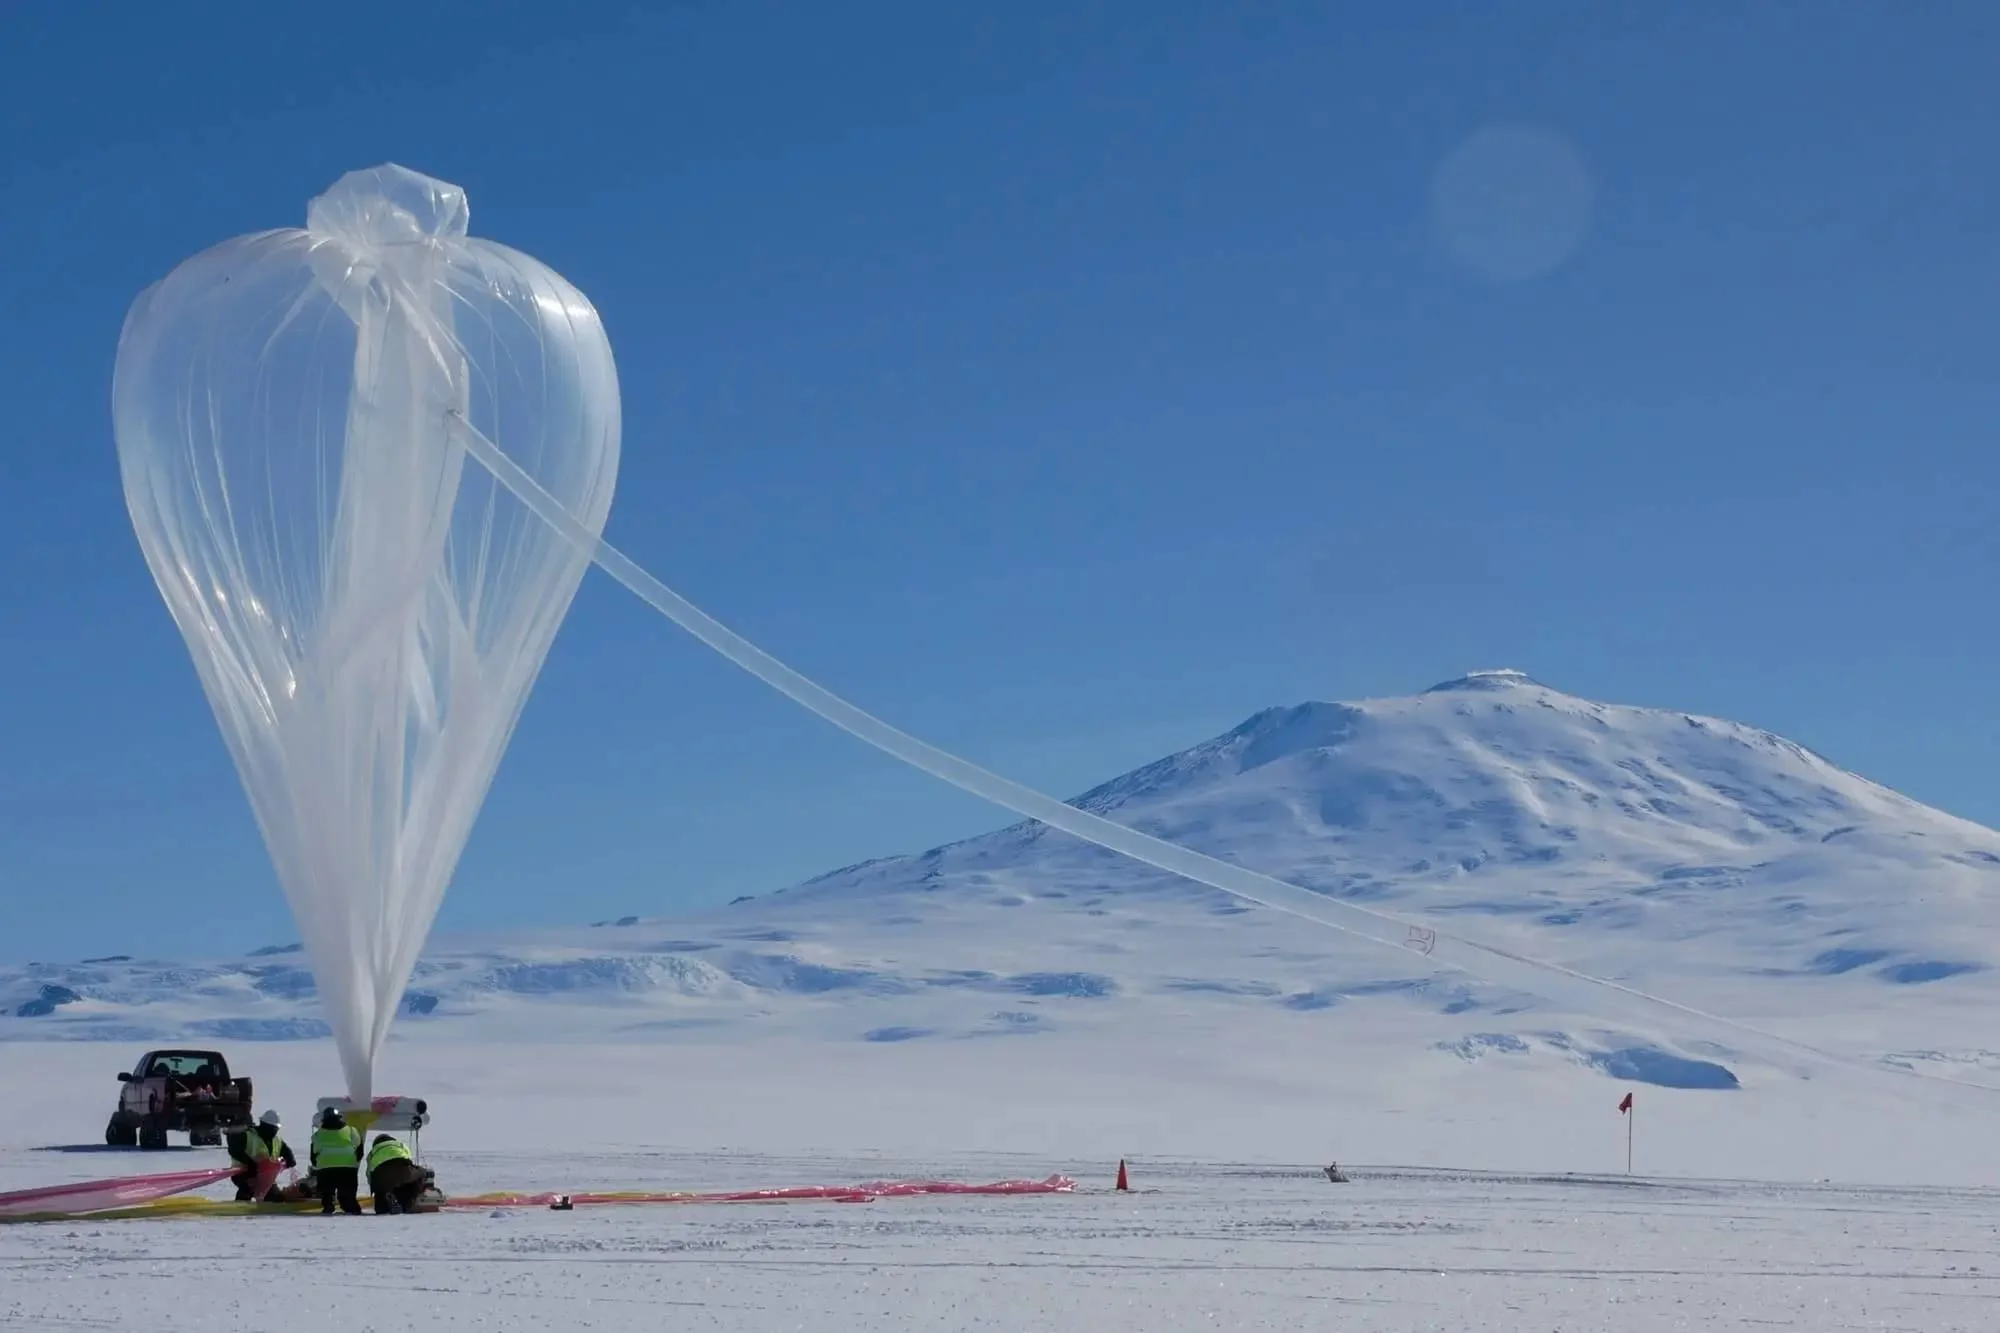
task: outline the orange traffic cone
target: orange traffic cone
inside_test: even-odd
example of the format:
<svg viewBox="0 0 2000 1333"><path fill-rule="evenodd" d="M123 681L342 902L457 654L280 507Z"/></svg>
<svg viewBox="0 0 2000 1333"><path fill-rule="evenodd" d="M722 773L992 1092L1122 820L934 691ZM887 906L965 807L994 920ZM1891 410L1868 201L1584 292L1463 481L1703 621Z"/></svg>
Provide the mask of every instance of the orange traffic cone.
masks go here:
<svg viewBox="0 0 2000 1333"><path fill-rule="evenodd" d="M1121 1159L1119 1164L1115 1187L1116 1191L1130 1191L1126 1160Z"/></svg>

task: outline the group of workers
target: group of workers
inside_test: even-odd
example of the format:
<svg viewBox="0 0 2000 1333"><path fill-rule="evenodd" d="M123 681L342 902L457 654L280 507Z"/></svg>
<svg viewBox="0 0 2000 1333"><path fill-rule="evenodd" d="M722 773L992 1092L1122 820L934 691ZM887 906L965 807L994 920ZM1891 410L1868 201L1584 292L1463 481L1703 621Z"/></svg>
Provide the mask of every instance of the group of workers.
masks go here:
<svg viewBox="0 0 2000 1333"><path fill-rule="evenodd" d="M308 1165L323 1215L332 1216L337 1205L344 1214L361 1214L358 1190L364 1168L377 1215L413 1212L428 1182L426 1172L417 1165L409 1148L389 1134L378 1134L364 1155L363 1131L348 1125L338 1107L326 1107L310 1139ZM281 1117L269 1109L242 1136L240 1148L232 1136L229 1155L243 1166L234 1176L237 1201L274 1202L283 1198L265 1162L279 1162L294 1171L298 1165L295 1153L283 1137Z"/></svg>

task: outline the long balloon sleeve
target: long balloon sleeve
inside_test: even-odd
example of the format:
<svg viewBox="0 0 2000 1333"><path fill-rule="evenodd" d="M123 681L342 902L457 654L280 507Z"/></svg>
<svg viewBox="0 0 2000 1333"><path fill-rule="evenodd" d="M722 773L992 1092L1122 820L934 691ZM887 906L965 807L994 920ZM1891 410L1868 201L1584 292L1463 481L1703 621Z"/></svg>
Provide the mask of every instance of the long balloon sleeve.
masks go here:
<svg viewBox="0 0 2000 1333"><path fill-rule="evenodd" d="M1580 1013L1601 1013L1608 998L1642 1024L1649 1015L1691 1019L1700 1035L1727 1029L1764 1058L1782 1064L1803 1057L1809 1066L1855 1068L1881 1075L1879 1067L1603 977L1461 936L1377 907L1335 899L1132 829L996 774L893 727L813 681L730 629L650 574L572 514L463 416L453 413L448 422L469 453L538 516L589 555L611 577L713 650L805 708L880 750L973 795L1088 842L1249 901L1393 948L1407 949L1414 928L1439 951L1427 961L1437 967L1569 999ZM1996 1090L1982 1084L1926 1074L1931 1081L1960 1084L1974 1096Z"/></svg>

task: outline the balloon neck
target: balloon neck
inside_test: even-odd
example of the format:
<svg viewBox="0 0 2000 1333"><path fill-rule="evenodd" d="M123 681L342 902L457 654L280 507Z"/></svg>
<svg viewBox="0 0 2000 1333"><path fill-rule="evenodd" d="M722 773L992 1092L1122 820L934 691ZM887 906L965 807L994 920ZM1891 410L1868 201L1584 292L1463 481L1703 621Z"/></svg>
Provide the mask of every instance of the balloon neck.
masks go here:
<svg viewBox="0 0 2000 1333"><path fill-rule="evenodd" d="M347 173L308 206L307 230L312 233L335 238L362 249L462 238L467 234L469 210L463 189L393 163Z"/></svg>

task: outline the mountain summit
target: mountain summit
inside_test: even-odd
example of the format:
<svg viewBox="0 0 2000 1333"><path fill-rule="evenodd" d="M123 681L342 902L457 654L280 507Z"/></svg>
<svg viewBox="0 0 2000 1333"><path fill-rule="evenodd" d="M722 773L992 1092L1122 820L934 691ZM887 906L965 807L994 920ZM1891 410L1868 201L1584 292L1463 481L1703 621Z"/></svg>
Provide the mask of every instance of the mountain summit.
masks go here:
<svg viewBox="0 0 2000 1333"><path fill-rule="evenodd" d="M1616 932L1661 928L1681 940L1721 932L1784 952L1831 947L1858 932L1940 946L1986 918L1941 909L2000 902L2000 834L1918 804L1765 730L1692 714L1593 702L1552 689L1515 670L1478 671L1413 696L1348 703L1309 702L1262 711L1226 733L1086 791L1074 805L1333 896L1392 899L1424 913L1467 914ZM837 872L793 892L817 896L935 885L962 869L971 887L999 876L1053 883L1088 875L1108 885L1166 882L1167 877L1031 824L948 847ZM1907 910L1911 874L1921 875L1930 911ZM1559 954L1564 936L1535 931Z"/></svg>
<svg viewBox="0 0 2000 1333"><path fill-rule="evenodd" d="M1530 686L1541 688L1540 684L1520 670L1511 667L1470 672L1464 676L1432 686L1426 693L1438 693L1475 690L1497 690L1520 686Z"/></svg>

